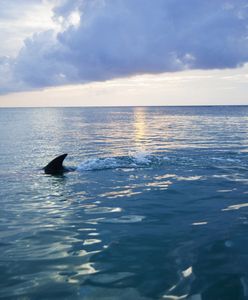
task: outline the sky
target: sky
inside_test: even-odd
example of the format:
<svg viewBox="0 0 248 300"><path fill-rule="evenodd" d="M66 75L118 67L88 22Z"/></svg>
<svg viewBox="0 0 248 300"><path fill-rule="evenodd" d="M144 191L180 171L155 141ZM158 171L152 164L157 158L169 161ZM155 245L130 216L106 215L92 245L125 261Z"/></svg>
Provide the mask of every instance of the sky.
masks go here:
<svg viewBox="0 0 248 300"><path fill-rule="evenodd" d="M201 105L248 104L248 4L247 0L87 0L0 0L0 40L5 42L0 44L0 107L11 106L94 106L117 105Z"/></svg>

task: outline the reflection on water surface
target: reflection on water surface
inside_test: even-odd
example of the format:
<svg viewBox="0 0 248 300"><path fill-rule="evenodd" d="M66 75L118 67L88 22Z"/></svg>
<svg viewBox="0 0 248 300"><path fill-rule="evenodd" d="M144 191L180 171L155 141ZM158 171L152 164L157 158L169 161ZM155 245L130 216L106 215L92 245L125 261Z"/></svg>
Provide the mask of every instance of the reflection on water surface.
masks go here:
<svg viewBox="0 0 248 300"><path fill-rule="evenodd" d="M1 250L0 295L2 299L187 299L247 299L248 282L247 267L247 180L248 176L247 159L247 127L248 107L229 107L143 108L109 108L19 109L0 109L1 136L0 155L0 244ZM41 169L51 158L62 153L70 153L64 164L70 167L76 167L76 171L56 177L44 175Z"/></svg>

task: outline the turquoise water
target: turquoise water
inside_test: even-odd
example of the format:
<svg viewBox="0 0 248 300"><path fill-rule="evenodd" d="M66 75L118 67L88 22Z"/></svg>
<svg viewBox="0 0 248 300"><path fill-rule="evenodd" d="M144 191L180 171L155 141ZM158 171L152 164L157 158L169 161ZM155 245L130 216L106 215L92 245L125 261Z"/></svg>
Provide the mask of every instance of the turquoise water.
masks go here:
<svg viewBox="0 0 248 300"><path fill-rule="evenodd" d="M165 299L189 299L193 300L220 299L248 299L248 159L248 107L198 107L138 108L58 108L0 109L0 254L0 299L128 299L132 300ZM52 159L61 153L69 153L64 164L77 170L57 177L43 174L42 168Z"/></svg>

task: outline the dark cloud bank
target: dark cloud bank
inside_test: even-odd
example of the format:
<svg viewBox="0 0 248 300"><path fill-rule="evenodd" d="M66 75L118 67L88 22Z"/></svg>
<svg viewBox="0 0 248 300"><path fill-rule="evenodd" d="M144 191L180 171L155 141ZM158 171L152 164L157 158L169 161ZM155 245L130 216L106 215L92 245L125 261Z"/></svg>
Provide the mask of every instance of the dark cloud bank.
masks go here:
<svg viewBox="0 0 248 300"><path fill-rule="evenodd" d="M188 69L211 69L234 68L240 66L248 61L248 6L247 1L237 0L154 0L83 0L73 1L69 0L62 3L54 9L54 19L59 20L67 20L75 10L80 14L81 21L79 26L67 26L65 30L58 33L51 31L38 33L26 40L24 46L14 60L0 58L0 74L5 78L0 89L2 93L25 89L40 88L65 84L105 80L113 78L137 74L169 72Z"/></svg>

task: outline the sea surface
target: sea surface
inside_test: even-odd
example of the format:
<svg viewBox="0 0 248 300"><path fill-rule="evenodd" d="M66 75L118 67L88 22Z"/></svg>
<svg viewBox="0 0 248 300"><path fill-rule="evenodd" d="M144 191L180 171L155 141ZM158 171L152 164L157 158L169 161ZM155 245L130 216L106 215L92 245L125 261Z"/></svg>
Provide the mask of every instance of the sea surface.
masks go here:
<svg viewBox="0 0 248 300"><path fill-rule="evenodd" d="M152 299L229 300L248 299L248 107L150 107L118 108L30 108L0 109L0 299L40 300L61 299L148 300ZM64 165L76 170L60 176L45 175L42 169L50 160L63 153L68 153Z"/></svg>

